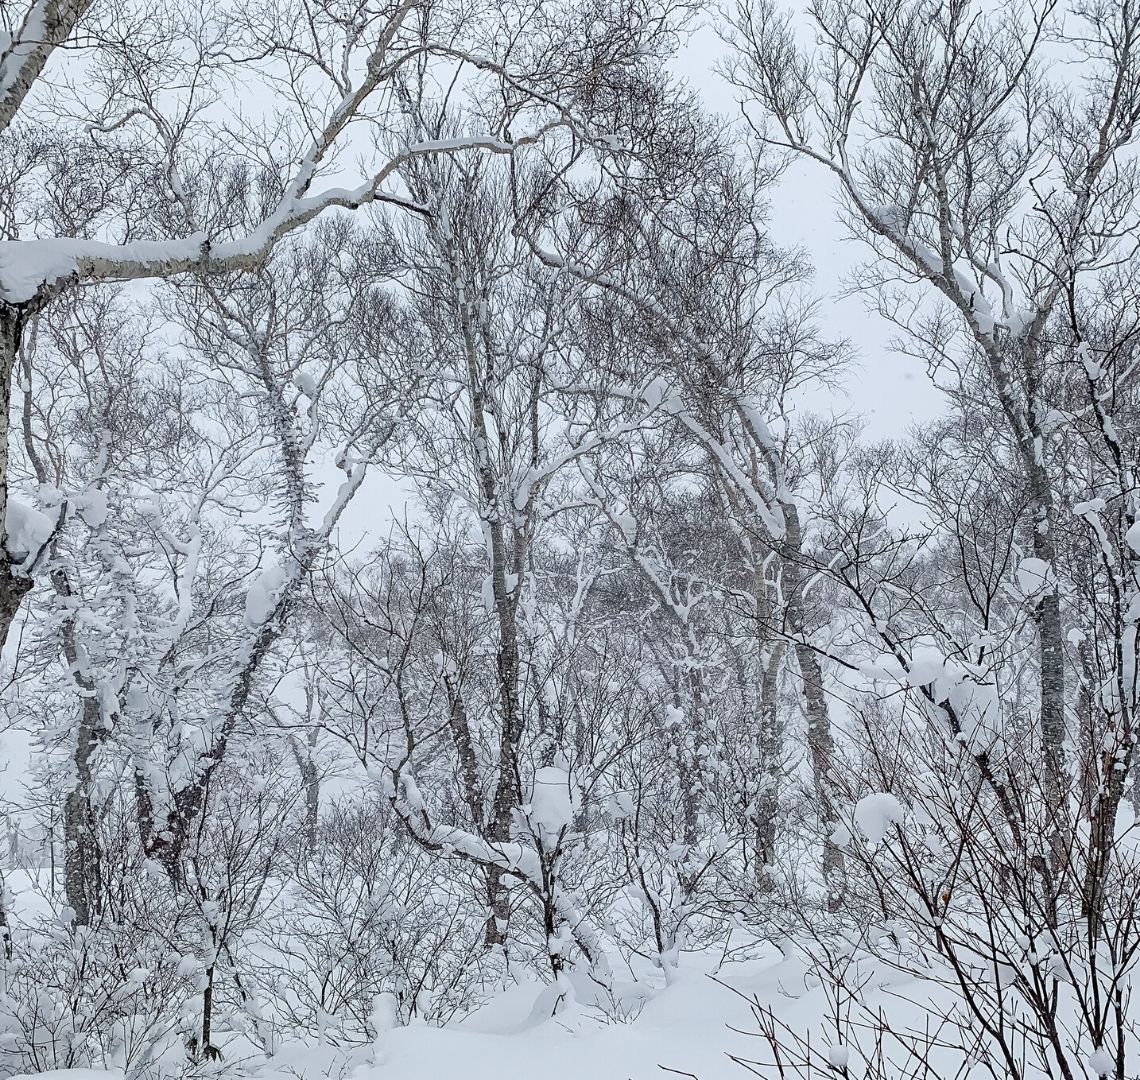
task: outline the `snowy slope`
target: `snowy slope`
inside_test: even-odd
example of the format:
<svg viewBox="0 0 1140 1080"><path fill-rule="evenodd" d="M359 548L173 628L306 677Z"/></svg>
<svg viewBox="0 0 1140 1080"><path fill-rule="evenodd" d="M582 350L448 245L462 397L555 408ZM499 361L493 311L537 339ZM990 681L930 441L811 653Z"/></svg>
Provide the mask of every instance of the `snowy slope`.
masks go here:
<svg viewBox="0 0 1140 1080"><path fill-rule="evenodd" d="M559 1001L557 1014L552 1015L558 991L533 982L506 990L482 1010L458 1025L442 1029L419 1025L397 1028L380 1036L377 1047L346 1052L322 1047L287 1046L257 1074L265 1080L317 1080L327 1076L352 1075L355 1080L423 1080L461 1076L473 1080L642 1080L669 1075L665 1069L696 1074L703 1080L728 1080L749 1075L727 1056L731 1053L753 1057L760 1049L757 1038L729 1030L755 1028L746 999L733 992L756 993L778 1005L794 1007L798 1002L780 989L781 975L791 974L789 966L772 960L726 966L714 980L715 957L688 958L679 979L655 992L641 1007L630 996L617 1007L635 1014L626 1022L607 1016L590 1002L590 987L578 984L574 1002ZM789 990L803 992L802 967Z"/></svg>

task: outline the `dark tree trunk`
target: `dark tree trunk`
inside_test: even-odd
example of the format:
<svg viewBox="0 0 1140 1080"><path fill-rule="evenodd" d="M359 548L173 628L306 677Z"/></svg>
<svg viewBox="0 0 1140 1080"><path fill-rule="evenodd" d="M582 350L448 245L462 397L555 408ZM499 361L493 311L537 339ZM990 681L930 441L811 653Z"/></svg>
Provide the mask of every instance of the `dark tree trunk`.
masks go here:
<svg viewBox="0 0 1140 1080"><path fill-rule="evenodd" d="M32 584L31 578L21 573L10 556L7 543L8 477L8 440L13 370L27 319L31 313L30 305L12 305L0 300L0 541L0 608L0 649L6 642L9 631Z"/></svg>
<svg viewBox="0 0 1140 1080"><path fill-rule="evenodd" d="M753 817L755 832L754 852L756 864L754 872L758 887L765 892L772 888L775 880L766 868L774 864L779 825L779 805L784 755L784 727L779 712L779 677L788 648L784 640L772 640L770 629L773 617L768 585L761 564L753 572L753 587L757 619L757 639L763 671L757 705L758 740L760 755L760 784Z"/></svg>
<svg viewBox="0 0 1140 1080"><path fill-rule="evenodd" d="M804 598L805 577L802 562L802 532L798 511L792 503L783 507L786 530L785 590L788 622L796 643L795 651L800 673L808 724L807 738L819 818L823 836L822 872L827 890L827 907L832 913L840 909L845 889L845 861L842 851L831 838L839 824L833 797L830 774L834 764L834 742L823 682L822 668L817 654L807 641L808 629Z"/></svg>

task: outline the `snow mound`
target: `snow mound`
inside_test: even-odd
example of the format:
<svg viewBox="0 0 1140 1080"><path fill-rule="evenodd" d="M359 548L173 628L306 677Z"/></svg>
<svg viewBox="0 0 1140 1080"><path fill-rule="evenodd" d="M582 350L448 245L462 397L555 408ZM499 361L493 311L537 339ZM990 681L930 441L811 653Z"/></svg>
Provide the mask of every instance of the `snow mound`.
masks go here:
<svg viewBox="0 0 1140 1080"><path fill-rule="evenodd" d="M255 576L248 589L245 605L245 623L252 628L258 628L270 619L277 607L286 584L285 570L280 565L272 565L264 568Z"/></svg>
<svg viewBox="0 0 1140 1080"><path fill-rule="evenodd" d="M5 521L6 544L9 555L13 560L22 561L37 554L50 537L55 525L54 521L44 513L9 496L6 508Z"/></svg>
<svg viewBox="0 0 1140 1080"><path fill-rule="evenodd" d="M925 646L913 649L907 680L909 685L918 687L934 684L946 674L947 668L947 660L940 650L934 647Z"/></svg>
<svg viewBox="0 0 1140 1080"><path fill-rule="evenodd" d="M831 1046L828 1051L828 1060L830 1065L837 1070L842 1070L848 1067L849 1061L849 1052L847 1047L841 1046Z"/></svg>
<svg viewBox="0 0 1140 1080"><path fill-rule="evenodd" d="M92 487L74 497L73 502L79 514L89 527L97 529L101 527L106 521L109 515L109 507L107 495L102 489Z"/></svg>
<svg viewBox="0 0 1140 1080"><path fill-rule="evenodd" d="M1055 579L1050 565L1044 560L1037 558L1024 558L1017 567L1017 578L1020 588L1026 599L1039 599L1047 593L1052 591L1055 585Z"/></svg>
<svg viewBox="0 0 1140 1080"><path fill-rule="evenodd" d="M316 381L310 373L300 369L294 373L293 380L295 386L307 397L311 400L316 400L319 393Z"/></svg>
<svg viewBox="0 0 1140 1080"><path fill-rule="evenodd" d="M576 799L570 775L566 770L555 766L539 768L535 774L529 814L529 821L545 844L556 843L560 833L571 824L575 810Z"/></svg>
<svg viewBox="0 0 1140 1080"><path fill-rule="evenodd" d="M875 793L863 797L855 806L853 815L855 824L861 833L873 843L879 843L884 839L891 825L901 823L904 816L903 807L897 798L889 793Z"/></svg>
<svg viewBox="0 0 1140 1080"><path fill-rule="evenodd" d="M1140 555L1140 520L1132 524L1126 532L1125 537L1127 543L1129 547L1134 554Z"/></svg>
<svg viewBox="0 0 1140 1080"><path fill-rule="evenodd" d="M970 665L957 658L946 656L936 642L919 640L914 644L904 666L896 656L887 653L859 665L860 674L871 680L888 679L906 688L928 688L930 698L937 704L947 703L957 712L963 742L972 747L991 747L1000 734L1000 711L996 683L993 675L986 667Z"/></svg>
<svg viewBox="0 0 1140 1080"><path fill-rule="evenodd" d="M1089 1059L1089 1067L1092 1072L1099 1076L1104 1076L1115 1074L1116 1070L1116 1063L1113 1057L1107 1052L1100 1048L1092 1053Z"/></svg>

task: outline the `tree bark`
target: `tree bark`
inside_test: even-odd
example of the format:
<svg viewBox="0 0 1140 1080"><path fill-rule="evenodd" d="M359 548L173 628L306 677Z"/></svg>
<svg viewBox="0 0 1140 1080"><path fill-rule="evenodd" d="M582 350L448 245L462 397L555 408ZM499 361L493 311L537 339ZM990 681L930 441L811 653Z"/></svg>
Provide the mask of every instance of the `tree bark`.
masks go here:
<svg viewBox="0 0 1140 1080"><path fill-rule="evenodd" d="M54 49L65 41L94 0L33 0L8 49L0 55L0 131L6 130L15 117Z"/></svg>
<svg viewBox="0 0 1140 1080"><path fill-rule="evenodd" d="M784 541L787 556L784 561L786 615L795 644L794 648L803 686L804 703L808 724L807 742L811 760L818 815L823 834L822 870L827 893L827 909L834 913L840 909L845 891L845 860L841 850L832 838L839 822L831 792L830 774L834 764L834 742L823 682L823 673L817 654L807 641L807 621L803 594L806 583L802 561L802 530L797 507L789 501L782 506L786 531Z"/></svg>
<svg viewBox="0 0 1140 1080"><path fill-rule="evenodd" d="M774 863L779 824L779 803L782 775L784 726L780 719L778 705L779 676L787 650L787 642L771 639L770 627L772 616L767 583L761 566L757 565L753 574L753 587L757 617L757 635L762 672L756 716L760 756L760 784L753 817L755 832L754 842L756 866L754 871L757 884L763 891L769 891L775 882L766 868Z"/></svg>
<svg viewBox="0 0 1140 1080"><path fill-rule="evenodd" d="M68 618L61 629L62 649L80 699L80 716L75 732L72 782L65 798L63 812L64 847L64 886L68 904L74 912L76 925L87 926L100 907L101 879L101 854L92 795L94 778L93 759L102 737L102 720L99 703L94 693L94 683L80 671L80 652L72 619ZM50 575L58 597L66 600L72 596L71 587L64 569L56 568Z"/></svg>
<svg viewBox="0 0 1140 1080"><path fill-rule="evenodd" d="M7 545L8 467L9 455L8 444L12 378L16 359L26 322L31 313L30 305L12 305L0 300L0 542L0 641L0 650L6 642L11 625L15 620L25 596L32 586L32 579L18 570L18 564L13 562Z"/></svg>

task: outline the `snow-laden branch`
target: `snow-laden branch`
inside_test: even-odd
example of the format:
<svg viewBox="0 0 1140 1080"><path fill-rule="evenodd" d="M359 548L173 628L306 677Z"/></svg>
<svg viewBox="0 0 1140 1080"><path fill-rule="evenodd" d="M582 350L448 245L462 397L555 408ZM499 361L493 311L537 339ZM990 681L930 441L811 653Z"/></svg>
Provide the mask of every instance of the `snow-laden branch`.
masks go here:
<svg viewBox="0 0 1140 1080"><path fill-rule="evenodd" d="M617 386L609 391L613 396L642 403L652 412L660 411L674 418L714 460L725 477L755 511L764 528L774 540L783 539L786 529L784 516L773 506L791 498L785 486L779 483L772 499L762 492L734 458L732 448L705 426L684 403L679 393L667 386L664 379L656 377L639 389ZM753 407L737 403L748 435L767 454L775 454L775 441L767 424Z"/></svg>
<svg viewBox="0 0 1140 1080"><path fill-rule="evenodd" d="M0 133L9 127L53 51L68 38L79 21L90 7L93 0L33 0L21 25L0 54Z"/></svg>
<svg viewBox="0 0 1140 1080"><path fill-rule="evenodd" d="M384 184L406 164L419 157L476 150L507 155L544 139L553 129L581 125L561 108L556 118L531 134L509 139L483 134L409 144L355 187L334 186L312 194L311 189L348 126L359 116L366 102L399 66L388 59L396 34L419 0L402 0L371 49L358 85L348 87L304 149L277 205L248 234L223 241L199 229L181 237L114 242L64 237L45 237L0 242L0 298L15 305L46 299L69 283L135 279L256 269L280 239L332 208L354 209L380 201L426 215L429 209L400 194L384 190ZM13 119L53 50L69 37L91 0L35 0L20 28L0 56L0 132ZM500 64L449 47L446 57L470 61L478 68L506 75Z"/></svg>
<svg viewBox="0 0 1140 1080"><path fill-rule="evenodd" d="M68 283L167 277L185 273L214 273L255 269L267 257L277 242L331 208L357 209L374 202L390 202L420 213L428 213L427 208L381 189L383 184L404 165L418 157L478 150L505 155L539 141L562 123L554 121L531 134L508 141L486 135L418 143L407 146L370 179L354 188L334 187L305 198L295 194L303 168L273 212L242 238L214 243L204 231L181 239L133 241L119 244L84 239L54 238L0 242L0 297L12 304L26 303L36 297L53 294Z"/></svg>
<svg viewBox="0 0 1140 1080"><path fill-rule="evenodd" d="M470 831L449 825L432 823L423 797L405 762L394 767L389 802L416 841L427 850L449 854L479 866L497 868L527 887L541 894L545 888L539 854L519 843L490 843ZM601 932L584 913L580 899L556 880L551 885L551 901L589 962L592 976L605 986L612 980L612 969Z"/></svg>

